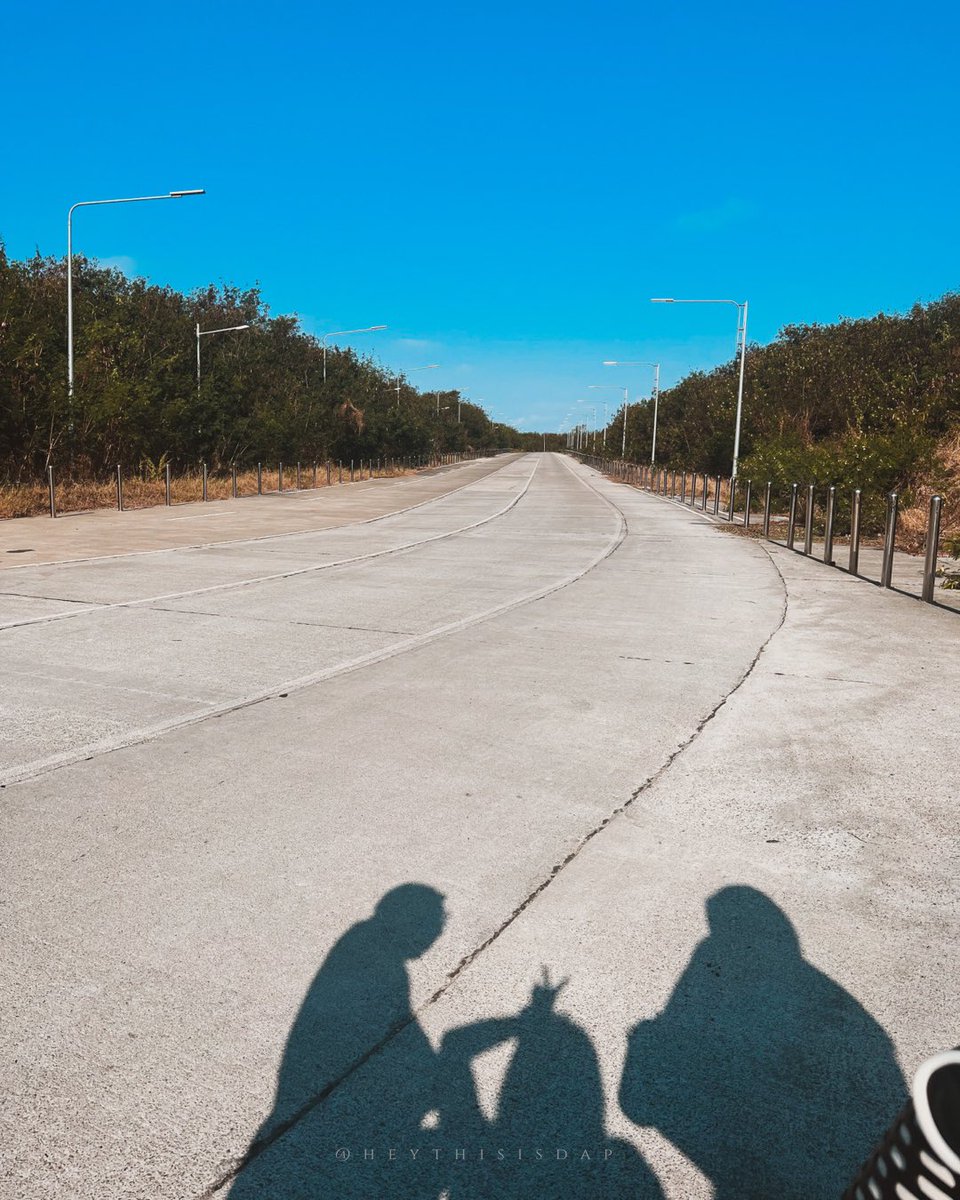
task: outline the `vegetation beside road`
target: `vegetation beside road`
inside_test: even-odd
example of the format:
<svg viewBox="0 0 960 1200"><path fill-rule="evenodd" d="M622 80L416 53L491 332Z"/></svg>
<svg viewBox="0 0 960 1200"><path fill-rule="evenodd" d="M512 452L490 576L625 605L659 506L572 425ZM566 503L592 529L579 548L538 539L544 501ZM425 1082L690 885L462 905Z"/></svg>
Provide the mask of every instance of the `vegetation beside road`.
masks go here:
<svg viewBox="0 0 960 1200"><path fill-rule="evenodd" d="M740 476L764 483L835 486L843 504L854 488L863 490L868 526L882 520L884 497L890 491L900 492L904 525L925 525L927 500L934 491L944 496L944 529L960 529L960 294L949 294L927 305L916 304L907 315L885 315L824 325L787 325L769 346L748 346L745 368ZM660 466L729 475L735 424L738 364L732 361L709 372L694 372L660 395L656 458ZM627 458L637 462L649 461L653 419L652 401L631 405L627 427ZM622 407L606 430L608 451L619 456L623 427Z"/></svg>
<svg viewBox="0 0 960 1200"><path fill-rule="evenodd" d="M383 366L348 349L328 348L324 381L322 345L292 316L272 316L258 289L207 286L188 296L76 256L74 263L75 392L67 395L66 266L64 259L37 256L27 261L10 260L0 243L0 482L7 486L40 484L47 466L55 463L59 480L107 482L119 463L125 476L149 480L167 460L178 477L206 462L213 472L262 463L396 459L496 448L541 448L541 438L495 422L455 391L421 392ZM203 339L200 386L196 379L196 323L206 330L246 324L251 329Z"/></svg>

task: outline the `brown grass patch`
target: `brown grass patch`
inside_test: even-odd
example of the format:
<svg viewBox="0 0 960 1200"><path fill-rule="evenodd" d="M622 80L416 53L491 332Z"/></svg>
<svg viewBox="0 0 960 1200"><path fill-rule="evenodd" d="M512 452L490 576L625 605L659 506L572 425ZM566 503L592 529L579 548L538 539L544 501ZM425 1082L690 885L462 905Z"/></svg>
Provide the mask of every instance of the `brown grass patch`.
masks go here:
<svg viewBox="0 0 960 1200"><path fill-rule="evenodd" d="M57 513L63 514L117 507L116 479L104 480L55 480ZM49 492L44 482L0 486L0 520L49 514ZM136 476L123 479L123 504L125 510L162 506L165 502L165 481L161 479L145 479ZM203 501L203 484L201 472L171 477L171 504L178 504ZM207 500L224 500L232 497L232 478L231 473L208 474ZM255 469L237 473L237 496L244 497L257 495L257 473ZM262 493L277 492L279 483L277 466L265 467L262 472ZM283 492L298 490L296 466L285 465L283 473ZM391 478L417 473L415 468L392 467L374 471L375 478ZM314 490L313 463L301 466L301 490ZM317 464L316 489L327 487L326 464ZM330 486L339 486L338 467L333 463L330 474ZM365 462L362 478L370 478L369 468ZM349 483L349 469L344 469L343 484ZM358 466L354 476L358 482L361 477Z"/></svg>
<svg viewBox="0 0 960 1200"><path fill-rule="evenodd" d="M898 533L898 546L903 542L903 548L919 553L924 549L930 499L935 493L942 496L941 523L941 536L944 541L960 537L960 433L956 433L941 442L936 453L941 477L934 485L921 484L914 489L914 505L900 511Z"/></svg>

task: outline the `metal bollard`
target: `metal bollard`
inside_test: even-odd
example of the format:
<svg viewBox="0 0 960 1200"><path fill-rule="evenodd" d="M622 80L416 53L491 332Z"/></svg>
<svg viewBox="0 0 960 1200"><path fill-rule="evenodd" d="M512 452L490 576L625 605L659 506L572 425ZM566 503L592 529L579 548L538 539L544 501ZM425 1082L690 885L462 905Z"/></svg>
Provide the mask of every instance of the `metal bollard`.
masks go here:
<svg viewBox="0 0 960 1200"><path fill-rule="evenodd" d="M116 485L117 507L118 511L123 512L122 480L122 476L121 467L118 463L116 470Z"/></svg>
<svg viewBox="0 0 960 1200"><path fill-rule="evenodd" d="M680 503L684 505L686 496L686 471L684 470L681 476L681 480Z"/></svg>
<svg viewBox="0 0 960 1200"><path fill-rule="evenodd" d="M54 469L50 464L47 469L48 479L49 504L50 516L55 519L57 515L56 506L55 490Z"/></svg>
<svg viewBox="0 0 960 1200"><path fill-rule="evenodd" d="M851 513L851 524L848 571L855 576L858 572L861 529L861 517L862 495L860 489L855 489L852 496Z"/></svg>
<svg viewBox="0 0 960 1200"><path fill-rule="evenodd" d="M895 491L888 495L883 555L880 584L884 588L890 588L892 584L892 575L898 512L898 495Z"/></svg>
<svg viewBox="0 0 960 1200"><path fill-rule="evenodd" d="M171 498L171 466L169 462L165 465L165 505L170 506L172 501Z"/></svg>
<svg viewBox="0 0 960 1200"><path fill-rule="evenodd" d="M708 503L709 493L709 476L705 471L703 474L703 488L701 510L706 513Z"/></svg>
<svg viewBox="0 0 960 1200"><path fill-rule="evenodd" d="M343 484L343 467L342 460L338 460L338 480L339 484Z"/></svg>
<svg viewBox="0 0 960 1200"><path fill-rule="evenodd" d="M257 494L262 496L262 465L259 461L257 464Z"/></svg>
<svg viewBox="0 0 960 1200"><path fill-rule="evenodd" d="M730 483L729 499L728 520L733 523L734 517L737 477L731 476Z"/></svg>
<svg viewBox="0 0 960 1200"><path fill-rule="evenodd" d="M299 459L296 464L296 490L299 491L301 490L301 464Z"/></svg>
<svg viewBox="0 0 960 1200"><path fill-rule="evenodd" d="M922 594L922 598L925 602L934 603L934 590L940 534L942 499L939 495L933 495L930 500L929 513L926 542Z"/></svg>
<svg viewBox="0 0 960 1200"><path fill-rule="evenodd" d="M833 550L835 515L836 488L832 485L828 491L827 507L825 525L823 561L828 565L833 565Z"/></svg>
<svg viewBox="0 0 960 1200"><path fill-rule="evenodd" d="M798 493L798 484L795 483L791 485L791 494L786 545L788 549L794 549L795 539L795 527Z"/></svg>
<svg viewBox="0 0 960 1200"><path fill-rule="evenodd" d="M752 486L752 480L748 480L746 485L744 505L745 505L743 524L744 528L748 528L750 523L750 517Z"/></svg>
<svg viewBox="0 0 960 1200"><path fill-rule="evenodd" d="M318 470L318 464L316 460L314 460L313 465L313 473L312 486L315 490L317 486Z"/></svg>
<svg viewBox="0 0 960 1200"><path fill-rule="evenodd" d="M281 460L278 464L278 491L283 494L283 464Z"/></svg>
<svg viewBox="0 0 960 1200"><path fill-rule="evenodd" d="M326 460L326 481L327 487L331 485L331 464L330 460Z"/></svg>
<svg viewBox="0 0 960 1200"><path fill-rule="evenodd" d="M815 485L809 484L807 490L805 514L804 554L809 556L812 551L815 490Z"/></svg>
<svg viewBox="0 0 960 1200"><path fill-rule="evenodd" d="M350 482L354 482L354 460L350 460Z"/></svg>
<svg viewBox="0 0 960 1200"><path fill-rule="evenodd" d="M719 508L721 496L720 494L721 484L721 478L718 474L715 478L715 491L714 498L713 515L716 516L719 514Z"/></svg>
<svg viewBox="0 0 960 1200"><path fill-rule="evenodd" d="M233 464L231 469L232 493L233 498L237 498L238 494L238 474L236 464Z"/></svg>
<svg viewBox="0 0 960 1200"><path fill-rule="evenodd" d="M208 498L208 470L207 465L204 461L202 464L202 499L205 503Z"/></svg>

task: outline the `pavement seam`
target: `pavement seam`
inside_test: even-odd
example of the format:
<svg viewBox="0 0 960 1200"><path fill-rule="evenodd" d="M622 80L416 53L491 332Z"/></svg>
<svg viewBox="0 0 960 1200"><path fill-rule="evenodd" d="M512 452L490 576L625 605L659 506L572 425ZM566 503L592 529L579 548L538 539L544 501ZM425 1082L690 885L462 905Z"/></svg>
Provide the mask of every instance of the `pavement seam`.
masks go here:
<svg viewBox="0 0 960 1200"><path fill-rule="evenodd" d="M273 1129L269 1135L249 1148L246 1154L195 1199L210 1200L266 1151L325 1101L339 1087L389 1045L404 1030L419 1021L422 1015L444 996L457 980L538 898L591 841L623 814L668 771L674 762L695 742L706 727L752 675L768 645L784 626L789 606L789 596L785 580L772 556L767 555L780 580L783 590L783 600L779 621L764 641L745 671L734 685L702 719L693 731L630 796L583 836L572 850L554 866L535 888L528 894L487 938L461 959L447 975L444 982L404 1020L396 1022L378 1042L367 1050L288 1119ZM627 534L627 519L621 508L569 467L572 475L620 515L622 535L616 546L601 558L597 565L621 546Z"/></svg>
<svg viewBox="0 0 960 1200"><path fill-rule="evenodd" d="M344 522L340 525L270 534L249 538L230 539L147 550L128 551L105 555L92 555L71 559L61 559L4 565L3 573L40 567L59 567L86 563L173 553L180 551L210 549L225 546L245 545L274 540L280 538L296 537L371 524L418 509L445 499L463 490L485 481L520 459L514 457L508 462L504 463L483 475L442 494L375 517ZM99 512L108 510L81 510L76 513L63 513L59 515L63 519L90 512ZM411 475L411 481L421 478L429 478L434 473L428 472ZM152 508L165 508L164 504L127 511L148 511ZM315 490L319 495L325 488L303 489L302 495ZM259 499L264 497L252 495L236 499ZM265 493L264 495L274 495L280 498L280 493ZM186 503L203 503L201 500ZM391 482L398 477L392 477Z"/></svg>
<svg viewBox="0 0 960 1200"><path fill-rule="evenodd" d="M96 743L30 764L7 776L0 776L0 787L21 783L72 765L150 741L172 732L230 714L291 693L302 690L392 659L546 597L579 581L617 550L627 535L626 521L619 509L588 484L584 484L620 516L619 526L616 533L601 553L573 575L483 611L411 637L360 657L293 680L278 683L251 695L183 717L170 720L107 743Z"/></svg>
<svg viewBox="0 0 960 1200"><path fill-rule="evenodd" d="M474 530L502 517L514 508L526 494L539 465L538 460L521 490L507 505L489 516L460 528L394 547L370 553L246 579L178 592L159 594L151 597L100 604L87 602L87 607L63 613L48 614L0 624L0 633L9 630L76 619L86 615L118 610L254 586L302 576L338 567L347 566L411 550ZM353 525L370 524L385 518L379 517ZM11 593L27 600L32 598L29 593ZM407 509L386 515L395 516L413 510ZM209 548L202 546L179 548L192 550ZM298 534L282 534L275 537L292 537ZM437 499L446 499L451 493Z"/></svg>

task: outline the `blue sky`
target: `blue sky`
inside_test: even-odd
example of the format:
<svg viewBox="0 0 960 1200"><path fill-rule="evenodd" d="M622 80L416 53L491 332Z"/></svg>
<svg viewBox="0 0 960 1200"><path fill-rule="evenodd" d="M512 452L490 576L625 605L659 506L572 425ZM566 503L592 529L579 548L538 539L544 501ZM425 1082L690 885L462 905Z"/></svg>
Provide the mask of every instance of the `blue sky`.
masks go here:
<svg viewBox="0 0 960 1200"><path fill-rule="evenodd" d="M625 383L633 396L648 394L650 371L601 367L603 358L658 359L664 384L732 357L736 313L724 307L650 305L649 296L719 296L750 300L750 340L769 342L783 325L900 310L960 287L958 118L960 6L941 2L671 4L382 4L77 4L6 8L0 62L4 80L3 168L0 174L0 234L12 256L65 252L65 212L73 201L204 187L205 198L79 211L74 229L77 250L187 291L212 280L259 285L273 312L297 312L312 333L385 323L388 331L355 340L393 370L440 362L427 380L458 388L525 428L556 428L580 399L619 395L586 390L591 383Z"/></svg>

